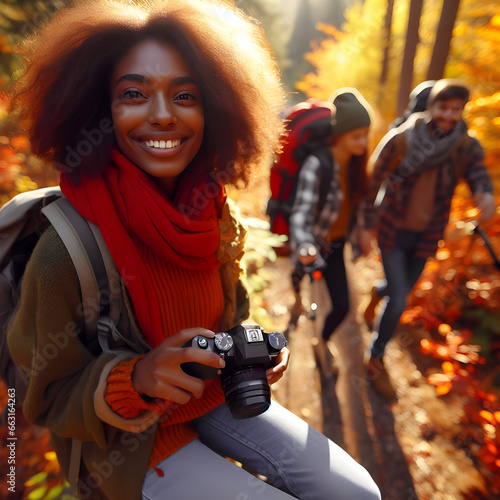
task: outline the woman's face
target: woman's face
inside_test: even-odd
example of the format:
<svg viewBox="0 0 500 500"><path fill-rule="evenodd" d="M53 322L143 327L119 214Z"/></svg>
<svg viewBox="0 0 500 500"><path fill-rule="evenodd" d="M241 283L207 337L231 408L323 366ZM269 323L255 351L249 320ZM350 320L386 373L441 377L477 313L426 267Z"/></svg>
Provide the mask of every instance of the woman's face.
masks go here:
<svg viewBox="0 0 500 500"><path fill-rule="evenodd" d="M174 191L176 177L184 171L197 153L202 143L204 127L204 113L199 89L188 68L177 50L169 45L150 39L137 44L119 61L113 72L111 80L112 112L116 143L123 154L145 172L157 179L158 183L170 193Z"/></svg>
<svg viewBox="0 0 500 500"><path fill-rule="evenodd" d="M364 154L367 148L368 144L369 131L369 127L362 127L339 135L336 140L336 146L344 149L348 154L357 156Z"/></svg>

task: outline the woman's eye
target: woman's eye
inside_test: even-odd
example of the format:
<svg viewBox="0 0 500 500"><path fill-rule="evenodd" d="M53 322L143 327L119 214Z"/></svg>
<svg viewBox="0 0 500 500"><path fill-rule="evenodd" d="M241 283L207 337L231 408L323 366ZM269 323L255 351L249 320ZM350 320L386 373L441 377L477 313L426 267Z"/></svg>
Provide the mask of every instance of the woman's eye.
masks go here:
<svg viewBox="0 0 500 500"><path fill-rule="evenodd" d="M175 98L175 100L183 100L181 101L188 100L196 100L196 97L190 92L181 92L183 93L179 93Z"/></svg>
<svg viewBox="0 0 500 500"><path fill-rule="evenodd" d="M135 90L126 90L122 92L121 97L127 99L143 99L145 98L139 91Z"/></svg>

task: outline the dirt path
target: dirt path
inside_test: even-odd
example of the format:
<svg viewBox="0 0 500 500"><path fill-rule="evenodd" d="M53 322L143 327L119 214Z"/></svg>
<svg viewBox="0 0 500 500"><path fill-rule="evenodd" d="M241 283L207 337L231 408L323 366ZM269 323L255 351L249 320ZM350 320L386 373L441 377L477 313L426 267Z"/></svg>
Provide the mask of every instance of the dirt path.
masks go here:
<svg viewBox="0 0 500 500"><path fill-rule="evenodd" d="M381 489L384 500L440 500L495 499L486 489L484 481L472 460L465 452L454 445L454 437L459 433L462 403L458 397L439 398L425 380L428 362L418 351L419 340L418 333L400 330L388 347L386 363L396 384L398 397L397 402L389 403L378 395L366 381L361 360L370 340L370 334L360 318L371 285L381 274L380 263L364 259L348 267L351 286L351 312L331 341L338 350L338 375L328 379L321 377L317 368L312 346L316 330L322 323L322 313L328 309L328 300L324 283L319 304L319 314L314 322L302 315L296 328L289 332L291 359L288 373L275 388L274 395L277 400L344 448L369 470ZM290 262L283 258L271 267L276 276L266 294L270 312L282 332L287 328L289 315L286 311L293 304L293 296L289 286ZM310 290L307 278L302 283L303 301L306 306Z"/></svg>

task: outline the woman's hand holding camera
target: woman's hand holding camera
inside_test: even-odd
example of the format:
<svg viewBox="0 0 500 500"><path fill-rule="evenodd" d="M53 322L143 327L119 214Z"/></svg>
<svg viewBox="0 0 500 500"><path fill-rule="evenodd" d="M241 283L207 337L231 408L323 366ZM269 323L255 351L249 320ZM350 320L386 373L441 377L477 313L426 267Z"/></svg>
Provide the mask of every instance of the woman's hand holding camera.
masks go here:
<svg viewBox="0 0 500 500"><path fill-rule="evenodd" d="M275 365L270 368L266 369L266 374L269 385L271 385L275 383L282 378L283 375L288 366L290 352L288 348L284 347L275 359Z"/></svg>
<svg viewBox="0 0 500 500"><path fill-rule="evenodd" d="M183 330L165 340L158 346L143 357L136 365L132 377L132 382L137 392L150 397L165 399L180 404L186 404L193 396L198 399L202 396L205 385L203 380L186 374L181 367L182 363L194 362L221 369L225 366L224 360L213 352L197 349L182 348L183 344L198 335L213 338L216 333L203 328L193 328Z"/></svg>

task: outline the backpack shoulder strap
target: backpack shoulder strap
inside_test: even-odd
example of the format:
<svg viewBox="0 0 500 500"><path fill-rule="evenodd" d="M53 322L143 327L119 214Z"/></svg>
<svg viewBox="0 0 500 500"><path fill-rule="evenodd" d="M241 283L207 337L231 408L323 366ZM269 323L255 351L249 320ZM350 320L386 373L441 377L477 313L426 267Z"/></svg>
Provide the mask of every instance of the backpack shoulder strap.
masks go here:
<svg viewBox="0 0 500 500"><path fill-rule="evenodd" d="M47 206L42 210L57 232L66 247L75 267L79 279L82 297L82 304L85 323L85 336L82 340L91 352L114 352L129 348L138 353L148 352L149 348L141 339L132 332L127 335L119 331L117 327L122 313L122 307L126 307L125 292L120 275L98 227L81 216L66 198L61 198Z"/></svg>
<svg viewBox="0 0 500 500"><path fill-rule="evenodd" d="M91 229L87 220L81 216L66 198L61 198L43 208L42 211L55 229L66 247L75 267L81 287L83 312L85 321L85 343L89 350L94 351L98 348L97 335L97 327L100 316L109 315L109 279L100 248Z"/></svg>
<svg viewBox="0 0 500 500"><path fill-rule="evenodd" d="M400 132L394 136L394 151L387 166L386 171L378 190L373 204L376 209L380 207L385 197L389 182L388 177L391 177L395 175L406 153L407 145L406 137L404 132Z"/></svg>
<svg viewBox="0 0 500 500"><path fill-rule="evenodd" d="M320 184L319 201L319 207L320 209L325 205L328 194L333 178L333 168L334 166L333 157L330 150L328 146L323 147L314 153L314 154L318 159L320 163L320 170L319 170L321 178Z"/></svg>
<svg viewBox="0 0 500 500"><path fill-rule="evenodd" d="M81 216L66 198L61 198L41 209L44 214L57 232L67 249L77 272L81 290L83 311L85 322L85 344L91 351L95 351L99 345L103 348L99 333L99 323L102 318L118 320L119 313L114 312L119 309L117 298L112 296L112 290L108 277L113 275L114 263L98 228ZM71 450L68 473L68 480L73 487L77 488L81 466L82 440L72 439Z"/></svg>
<svg viewBox="0 0 500 500"><path fill-rule="evenodd" d="M405 133L400 133L394 136L395 149L389 164L387 168L387 172L391 174L395 174L406 153L407 147L407 143Z"/></svg>
<svg viewBox="0 0 500 500"><path fill-rule="evenodd" d="M467 169L468 154L472 144L472 138L467 132L461 136L453 148L451 154L454 168L454 172L457 183L461 178L463 178Z"/></svg>

